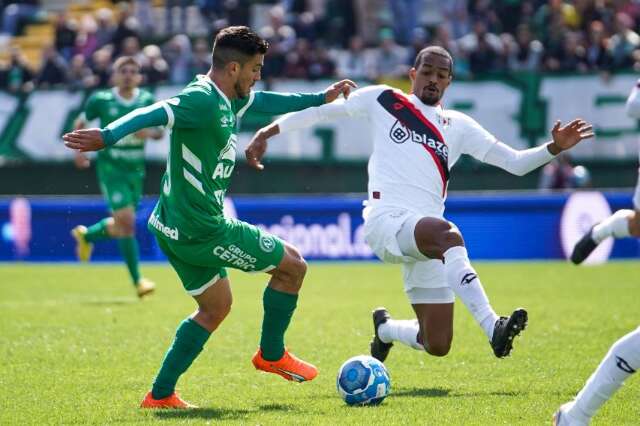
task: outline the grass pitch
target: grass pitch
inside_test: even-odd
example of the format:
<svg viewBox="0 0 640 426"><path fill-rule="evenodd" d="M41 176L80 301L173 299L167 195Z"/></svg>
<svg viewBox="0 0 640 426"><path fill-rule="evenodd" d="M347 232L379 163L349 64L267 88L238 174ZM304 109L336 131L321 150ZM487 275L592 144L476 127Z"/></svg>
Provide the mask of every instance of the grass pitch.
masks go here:
<svg viewBox="0 0 640 426"><path fill-rule="evenodd" d="M562 263L531 263L475 264L495 310L503 314L520 305L529 309L529 327L517 341L511 358L496 360L482 332L460 302L456 308L454 344L450 355L438 359L396 344L386 364L392 378L392 393L380 407L356 408L344 406L335 389L335 375L342 362L353 355L367 353L372 330L370 311L379 304L388 307L395 318L412 317L412 311L403 294L399 267L376 264L312 264L286 341L294 353L318 365L321 375L311 383L297 384L253 370L250 359L258 343L262 312L261 295L267 275L231 274L235 299L233 311L177 386L184 398L203 408L190 411L143 411L137 408L158 368L178 323L195 308L192 299L184 294L173 271L166 265L143 265L143 273L158 283L157 295L141 303L134 296L122 265L60 265L0 264L0 424L176 424L189 423L284 424L325 424L534 425L549 424L552 413L579 390L615 340L638 326L640 291L638 264L630 262L583 269ZM633 376L595 418L594 425L631 425L640 422L640 379Z"/></svg>

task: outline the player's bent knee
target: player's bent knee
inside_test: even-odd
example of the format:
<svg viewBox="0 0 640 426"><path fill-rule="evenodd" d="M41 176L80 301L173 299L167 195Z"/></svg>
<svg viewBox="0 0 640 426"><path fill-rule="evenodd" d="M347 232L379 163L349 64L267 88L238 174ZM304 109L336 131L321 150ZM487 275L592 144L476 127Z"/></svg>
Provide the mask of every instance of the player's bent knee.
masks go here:
<svg viewBox="0 0 640 426"><path fill-rule="evenodd" d="M629 219L629 232L631 236L636 237L640 237L640 211L636 210L635 210L633 214Z"/></svg>
<svg viewBox="0 0 640 426"><path fill-rule="evenodd" d="M424 345L426 352L434 356L441 357L445 356L449 353L451 346L450 342L441 341L441 342L430 343L428 342Z"/></svg>
<svg viewBox="0 0 640 426"><path fill-rule="evenodd" d="M436 259L442 259L445 252L449 249L456 246L464 246L464 241L458 229L449 222L441 219L433 218L423 218L417 223L415 233L416 243L420 251L429 258Z"/></svg>

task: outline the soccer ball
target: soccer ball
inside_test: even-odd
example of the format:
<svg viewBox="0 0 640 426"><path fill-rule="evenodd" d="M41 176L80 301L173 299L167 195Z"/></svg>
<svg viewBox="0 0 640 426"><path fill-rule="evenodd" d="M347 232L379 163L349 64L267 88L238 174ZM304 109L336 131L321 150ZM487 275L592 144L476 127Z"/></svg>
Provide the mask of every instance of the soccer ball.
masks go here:
<svg viewBox="0 0 640 426"><path fill-rule="evenodd" d="M390 378L386 368L383 363L370 356L364 355L359 355L351 358L344 362L340 368L337 377L337 390L341 396L348 405L376 405L381 403L390 391Z"/></svg>

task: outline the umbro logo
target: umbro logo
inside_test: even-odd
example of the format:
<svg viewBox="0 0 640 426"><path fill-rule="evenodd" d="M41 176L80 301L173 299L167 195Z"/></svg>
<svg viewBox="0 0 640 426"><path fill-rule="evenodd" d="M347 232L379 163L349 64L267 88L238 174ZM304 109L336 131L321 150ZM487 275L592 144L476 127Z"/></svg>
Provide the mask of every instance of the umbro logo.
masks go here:
<svg viewBox="0 0 640 426"><path fill-rule="evenodd" d="M627 373L632 374L636 372L627 362L627 361L622 358L618 356L616 356L616 364L618 368L626 372Z"/></svg>
<svg viewBox="0 0 640 426"><path fill-rule="evenodd" d="M463 276L463 277L460 284L463 286L470 284L471 282L477 278L477 274L473 273L468 273Z"/></svg>
<svg viewBox="0 0 640 426"><path fill-rule="evenodd" d="M275 369L279 371L281 371L280 372L290 376L293 380L297 382L302 382L307 380L302 376L298 374L282 369L278 368Z"/></svg>

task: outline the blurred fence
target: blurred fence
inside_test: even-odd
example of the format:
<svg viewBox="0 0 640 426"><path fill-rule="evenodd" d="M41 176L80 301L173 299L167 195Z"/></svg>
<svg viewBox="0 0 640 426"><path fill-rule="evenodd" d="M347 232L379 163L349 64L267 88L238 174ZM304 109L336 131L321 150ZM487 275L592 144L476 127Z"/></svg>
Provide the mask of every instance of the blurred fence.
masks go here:
<svg viewBox="0 0 640 426"><path fill-rule="evenodd" d="M582 144L573 151L574 158L583 160L604 159L630 160L638 158L638 122L628 117L624 110L625 101L637 78L635 74L616 74L604 79L598 75L581 75L559 76L524 73L513 73L506 76L469 81L454 81L444 98L446 107L462 111L470 115L506 143L516 148L523 148L535 145L549 139L549 130L556 119L567 120L580 117L594 124L598 140ZM74 119L80 112L87 93L51 90L35 92L19 97L0 92L0 155L38 161L67 161L73 154L62 145L60 136L71 127ZM366 120L361 119L342 119L332 123L321 124L307 130L279 136L270 145L269 157L284 160L305 160L329 162L365 161L371 151ZM282 81L273 84L269 89L279 91L312 92L324 89L330 82ZM271 121L273 117L263 116L242 123L238 152L242 153L254 130ZM168 146L168 134L163 141L148 143L146 155L149 160L165 161ZM158 99L168 98L180 91L182 87L157 87L155 93ZM402 80L388 83L407 91L410 82Z"/></svg>
<svg viewBox="0 0 640 426"><path fill-rule="evenodd" d="M573 194L540 195L529 193L509 193L480 195L454 194L448 199L446 217L458 225L464 236L472 259L563 259L581 235L594 223L609 215L612 210L631 207L631 193L625 192L577 192ZM308 260L369 260L374 258L364 240L361 215L362 196L235 197L227 199L226 210L227 214L260 226L296 245ZM2 230L0 245L0 260L53 261L74 261L74 245L69 233L70 229L77 224L93 224L108 214L102 200L95 198L27 198L0 199L0 226ZM140 245L142 260L160 260L164 259L153 237L146 229L146 223L155 203L155 199L147 198L141 203L137 224L137 235ZM619 258L639 257L640 251L638 240L625 239L614 242L610 240L602 244L590 260L596 262L605 261L608 257ZM93 259L100 261L111 261L119 258L115 241L97 244Z"/></svg>

